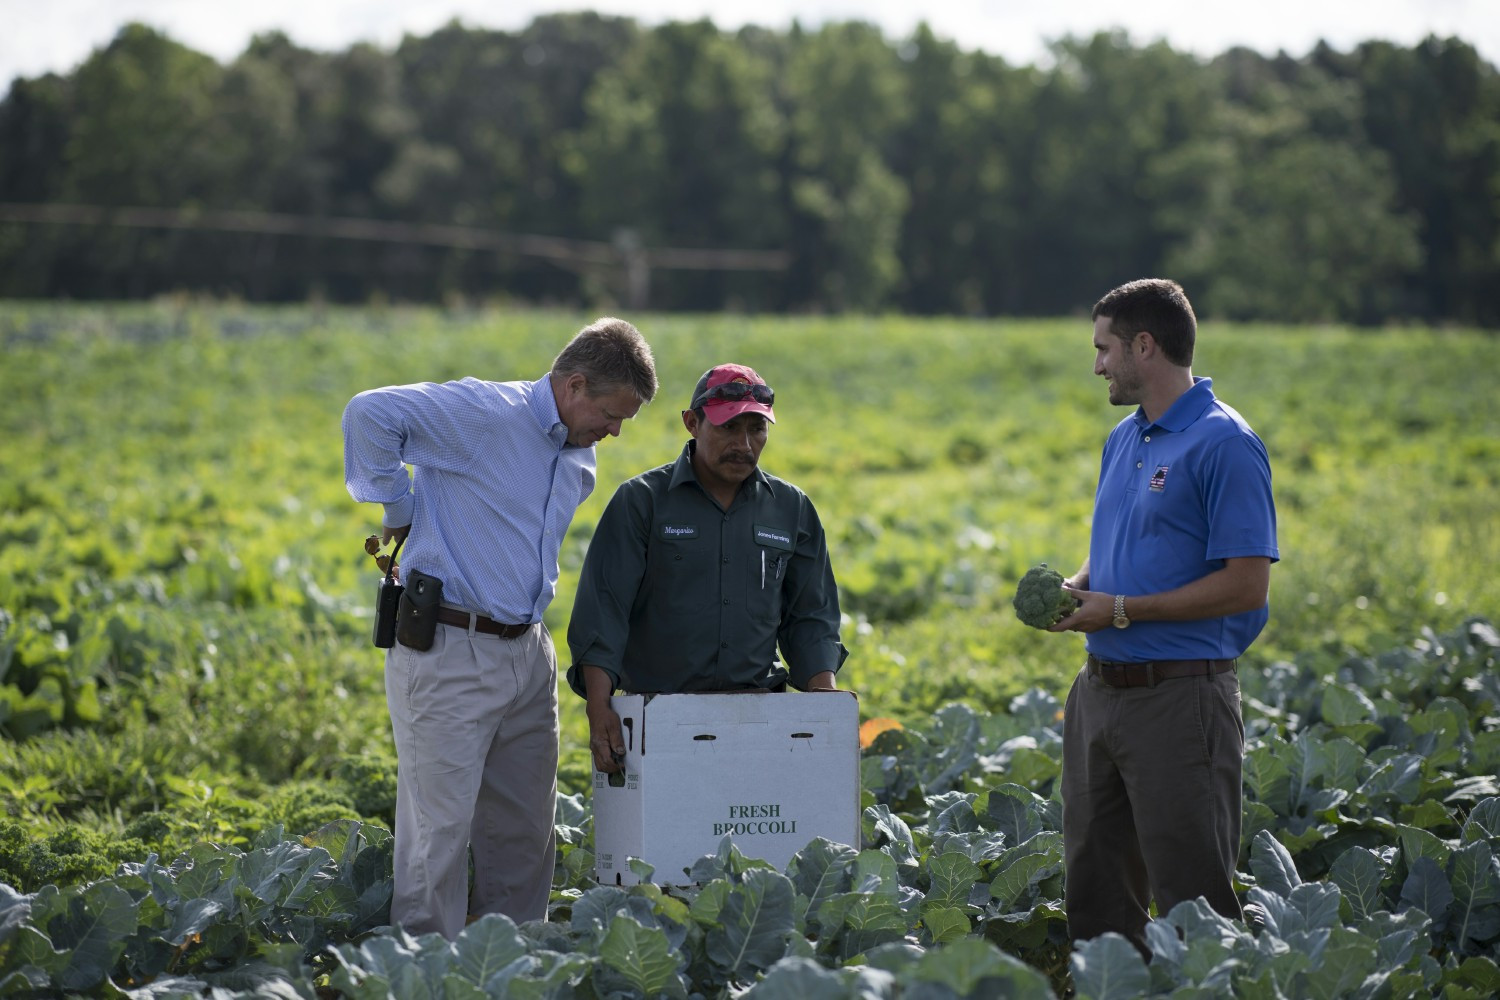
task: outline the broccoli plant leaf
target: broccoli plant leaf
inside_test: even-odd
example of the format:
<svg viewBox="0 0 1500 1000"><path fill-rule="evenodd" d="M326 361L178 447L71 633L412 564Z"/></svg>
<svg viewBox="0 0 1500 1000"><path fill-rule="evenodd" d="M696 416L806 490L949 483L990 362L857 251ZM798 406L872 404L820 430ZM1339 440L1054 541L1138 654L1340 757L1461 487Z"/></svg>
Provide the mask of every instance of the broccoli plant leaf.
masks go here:
<svg viewBox="0 0 1500 1000"><path fill-rule="evenodd" d="M765 870L746 871L742 883L732 889L719 913L720 926L707 934L706 949L711 959L730 975L748 979L756 972L766 969L786 954L788 937L795 931L794 904L795 893L791 881L781 873Z"/></svg>
<svg viewBox="0 0 1500 1000"><path fill-rule="evenodd" d="M968 903L975 884L982 874L982 869L965 854L957 852L948 852L932 859L928 867L930 886L926 896L926 903L944 907L963 907Z"/></svg>
<svg viewBox="0 0 1500 1000"><path fill-rule="evenodd" d="M1334 862L1329 877L1340 889L1354 921L1361 921L1383 907L1382 883L1385 876L1385 870L1375 854L1368 849L1356 847L1346 851Z"/></svg>
<svg viewBox="0 0 1500 1000"><path fill-rule="evenodd" d="M1260 884L1284 897L1290 895L1292 889L1302 882L1291 856L1285 847L1269 832L1263 830L1258 832L1252 842L1250 866Z"/></svg>
<svg viewBox="0 0 1500 1000"><path fill-rule="evenodd" d="M973 998L1001 996L1018 1000L1050 1000L1053 994L1044 976L990 943L979 938L965 938L923 954L908 974L915 983L945 987L958 997ZM934 993L912 990L903 995L914 996L930 996Z"/></svg>
<svg viewBox="0 0 1500 1000"><path fill-rule="evenodd" d="M527 945L511 919L501 914L488 914L466 927L455 940L454 947L456 954L452 972L467 982L481 989L486 988L497 974L528 954Z"/></svg>
<svg viewBox="0 0 1500 1000"><path fill-rule="evenodd" d="M1500 840L1500 797L1488 797L1477 803L1471 811L1465 822L1462 834L1462 841L1467 843L1479 840Z"/></svg>
<svg viewBox="0 0 1500 1000"><path fill-rule="evenodd" d="M1007 847L1015 847L1025 843L1044 828L1036 806L1036 795L1029 790L1015 784L1008 783L999 785L989 790L985 818L989 826L1005 835Z"/></svg>
<svg viewBox="0 0 1500 1000"><path fill-rule="evenodd" d="M1069 958L1078 1000L1131 1000L1150 992L1150 975L1144 961L1134 946L1124 936L1111 932L1083 943Z"/></svg>
<svg viewBox="0 0 1500 1000"><path fill-rule="evenodd" d="M1354 995L1356 990L1375 971L1376 953L1368 941L1360 939L1359 935L1347 931L1348 937L1323 949L1318 963L1301 973L1298 978L1301 986L1299 993L1314 1000L1333 1000Z"/></svg>
<svg viewBox="0 0 1500 1000"><path fill-rule="evenodd" d="M72 891L66 912L48 922L47 931L55 948L70 953L68 961L55 977L58 985L68 990L89 990L103 983L123 952L127 940L137 929L137 905L127 892L108 882L100 882Z"/></svg>
<svg viewBox="0 0 1500 1000"><path fill-rule="evenodd" d="M816 914L823 901L832 895L849 887L851 865L858 852L850 846L837 844L822 838L817 838L801 851L794 855L788 866L787 873L800 900L806 900L806 905L801 914L803 919Z"/></svg>
<svg viewBox="0 0 1500 1000"><path fill-rule="evenodd" d="M1449 867L1450 884L1453 894L1451 933L1462 952L1473 952L1500 934L1500 873L1488 843L1475 841L1454 852Z"/></svg>
<svg viewBox="0 0 1500 1000"><path fill-rule="evenodd" d="M679 953L672 949L664 933L657 928L644 926L631 917L622 915L613 920L600 946L599 955L601 962L636 995L650 997L664 996L679 998L686 997L686 989L679 971L682 960Z"/></svg>
<svg viewBox="0 0 1500 1000"><path fill-rule="evenodd" d="M965 911L956 907L924 904L921 909L921 920L924 931L924 942L930 945L947 943L966 937L971 929L971 922Z"/></svg>
<svg viewBox="0 0 1500 1000"><path fill-rule="evenodd" d="M1448 915L1454 901L1454 893L1447 877L1435 861L1428 857L1418 857L1410 866L1409 873L1402 887L1400 897L1402 909L1416 908L1431 916L1435 930L1446 929Z"/></svg>

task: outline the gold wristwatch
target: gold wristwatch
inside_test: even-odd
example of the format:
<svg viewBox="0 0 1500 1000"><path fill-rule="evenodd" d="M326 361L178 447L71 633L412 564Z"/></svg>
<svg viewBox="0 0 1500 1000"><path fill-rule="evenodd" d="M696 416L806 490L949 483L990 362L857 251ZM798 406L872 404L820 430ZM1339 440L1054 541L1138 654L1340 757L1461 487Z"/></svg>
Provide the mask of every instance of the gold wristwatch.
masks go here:
<svg viewBox="0 0 1500 1000"><path fill-rule="evenodd" d="M1125 595L1116 595L1114 599L1113 626L1117 628L1123 629L1128 627L1131 623L1125 612Z"/></svg>

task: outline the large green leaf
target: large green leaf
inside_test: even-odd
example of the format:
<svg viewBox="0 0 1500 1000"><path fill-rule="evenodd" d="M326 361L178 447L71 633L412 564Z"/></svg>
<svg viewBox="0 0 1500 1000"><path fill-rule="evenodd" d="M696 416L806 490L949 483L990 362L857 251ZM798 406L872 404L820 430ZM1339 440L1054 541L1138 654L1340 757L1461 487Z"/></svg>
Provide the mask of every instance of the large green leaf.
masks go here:
<svg viewBox="0 0 1500 1000"><path fill-rule="evenodd" d="M1004 997L1019 1000L1051 1000L1052 992L1046 979L1037 971L985 941L975 938L967 938L925 953L908 974L915 984L932 984L948 988L956 997L983 1000L992 997ZM905 995L922 996L918 990L909 990Z"/></svg>
<svg viewBox="0 0 1500 1000"><path fill-rule="evenodd" d="M647 997L666 996L676 998L685 997L687 991L679 971L682 961L680 954L671 948L665 934L655 927L647 927L628 916L618 916L612 922L599 948L599 959L637 995Z"/></svg>
<svg viewBox="0 0 1500 1000"><path fill-rule="evenodd" d="M731 976L746 979L772 965L786 954L788 937L795 931L795 894L791 881L778 872L754 870L745 873L743 882L732 889L719 913L720 926L710 931L706 939L707 953L716 964Z"/></svg>
<svg viewBox="0 0 1500 1000"><path fill-rule="evenodd" d="M819 837L801 851L794 855L786 871L797 894L797 922L800 930L818 921L817 913L824 901L836 893L847 891L850 885L852 864L859 852L846 845L837 844Z"/></svg>
<svg viewBox="0 0 1500 1000"><path fill-rule="evenodd" d="M924 904L921 908L921 920L924 931L924 944L943 944L966 937L972 929L971 921L964 909L947 906Z"/></svg>
<svg viewBox="0 0 1500 1000"><path fill-rule="evenodd" d="M16 930L28 921L31 913L31 895L20 893L10 886L0 882L0 947L16 932Z"/></svg>
<svg viewBox="0 0 1500 1000"><path fill-rule="evenodd" d="M1287 762L1287 744L1273 735L1261 743L1248 748L1243 761L1242 770L1245 787L1258 802L1262 803L1279 815L1285 816L1289 811L1292 793L1292 778Z"/></svg>
<svg viewBox="0 0 1500 1000"><path fill-rule="evenodd" d="M1465 953L1474 953L1500 935L1500 865L1485 841L1474 841L1455 851L1450 862L1448 874L1453 896L1450 930L1460 950Z"/></svg>
<svg viewBox="0 0 1500 1000"><path fill-rule="evenodd" d="M1410 803L1415 800L1421 789L1422 779L1423 758L1416 754L1402 753L1382 761L1357 789L1358 794L1364 797L1373 804L1398 803Z"/></svg>
<svg viewBox="0 0 1500 1000"><path fill-rule="evenodd" d="M1318 963L1300 974L1298 981L1301 987L1298 993L1313 1000L1334 1000L1351 996L1375 970L1376 952L1369 941L1352 932L1345 932L1344 938L1323 949Z"/></svg>
<svg viewBox="0 0 1500 1000"><path fill-rule="evenodd" d="M949 852L931 858L928 865L929 887L925 897L926 903L938 906L963 908L968 905L975 884L982 874L982 869L965 854L954 852Z"/></svg>
<svg viewBox="0 0 1500 1000"><path fill-rule="evenodd" d="M1500 797L1488 797L1475 804L1465 822L1461 839L1466 843L1478 840L1488 840L1494 848L1500 841Z"/></svg>
<svg viewBox="0 0 1500 1000"><path fill-rule="evenodd" d="M1334 863L1329 874L1331 881L1339 887L1353 920L1361 921L1377 910L1383 908L1384 900L1382 885L1385 875L1385 869L1375 854L1368 849L1356 847L1345 851Z"/></svg>
<svg viewBox="0 0 1500 1000"><path fill-rule="evenodd" d="M1143 958L1133 945L1121 935L1111 932L1083 943L1076 948L1069 960L1078 1000L1135 1000L1149 990L1150 976Z"/></svg>
<svg viewBox="0 0 1500 1000"><path fill-rule="evenodd" d="M58 984L67 990L86 990L95 988L106 979L123 952L127 940L137 928L137 904L127 892L105 881L71 891L66 912L52 918L45 927L54 949L68 953L67 962L54 976Z"/></svg>
<svg viewBox="0 0 1500 1000"><path fill-rule="evenodd" d="M1281 843L1267 831L1261 831L1256 834L1251 846L1250 866L1260 885L1284 897L1290 895L1292 889L1302 882L1291 855Z"/></svg>
<svg viewBox="0 0 1500 1000"><path fill-rule="evenodd" d="M889 973L873 969L827 969L813 959L802 957L788 957L778 962L766 972L765 977L743 995L748 1000L858 1000L880 1000L891 995L896 978Z"/></svg>
<svg viewBox="0 0 1500 1000"><path fill-rule="evenodd" d="M1454 902L1454 893L1447 876L1432 858L1420 857L1410 865L1409 873L1402 887L1400 897L1403 909L1414 906L1430 916L1436 928L1447 928L1449 912Z"/></svg>
<svg viewBox="0 0 1500 1000"><path fill-rule="evenodd" d="M528 946L509 917L499 914L488 914L463 929L454 942L455 957L452 968L454 974L483 991L501 972L528 955Z"/></svg>
<svg viewBox="0 0 1500 1000"><path fill-rule="evenodd" d="M1015 847L1025 843L1044 828L1037 806L1037 797L1032 791L1015 784L1001 784L989 790L985 814L985 819L990 828L997 830L1005 835L1007 847Z"/></svg>
<svg viewBox="0 0 1500 1000"><path fill-rule="evenodd" d="M991 884L991 894L1006 910L1024 902L1030 903L1024 899L1029 889L1043 879L1061 870L1062 866L1061 858L1046 854L1030 854L1011 860L1000 868Z"/></svg>
<svg viewBox="0 0 1500 1000"><path fill-rule="evenodd" d="M1357 688L1346 684L1331 684L1323 689L1321 707L1324 720L1333 726L1343 726L1374 722L1377 716L1375 705L1365 693Z"/></svg>
<svg viewBox="0 0 1500 1000"><path fill-rule="evenodd" d="M820 921L828 937L819 947L826 948L832 946L843 960L864 953L879 945L900 940L909 931L909 920L892 895L856 891L831 897L820 912Z"/></svg>

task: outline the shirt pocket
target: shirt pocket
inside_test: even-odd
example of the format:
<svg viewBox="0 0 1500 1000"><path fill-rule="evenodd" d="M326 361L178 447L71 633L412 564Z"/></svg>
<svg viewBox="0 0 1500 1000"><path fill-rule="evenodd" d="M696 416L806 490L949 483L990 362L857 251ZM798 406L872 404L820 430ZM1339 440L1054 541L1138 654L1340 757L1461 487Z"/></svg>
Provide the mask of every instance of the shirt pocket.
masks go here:
<svg viewBox="0 0 1500 1000"><path fill-rule="evenodd" d="M763 622L779 622L782 614L782 601L783 587L795 547L793 533L762 524L756 524L753 528L752 564L746 574L746 606L751 619Z"/></svg>
<svg viewBox="0 0 1500 1000"><path fill-rule="evenodd" d="M645 596L648 601L672 612L700 612L718 600L718 552L694 525L665 524L655 527L656 536L649 547L646 578L651 586Z"/></svg>

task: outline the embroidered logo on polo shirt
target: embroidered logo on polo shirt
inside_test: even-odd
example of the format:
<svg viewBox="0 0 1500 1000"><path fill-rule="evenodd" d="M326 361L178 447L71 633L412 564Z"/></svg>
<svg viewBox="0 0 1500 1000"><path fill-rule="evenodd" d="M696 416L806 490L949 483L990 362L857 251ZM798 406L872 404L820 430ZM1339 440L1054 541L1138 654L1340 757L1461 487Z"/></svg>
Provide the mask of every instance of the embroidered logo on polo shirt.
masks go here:
<svg viewBox="0 0 1500 1000"><path fill-rule="evenodd" d="M759 544L791 552L794 548L791 534L786 530L755 523L753 527L755 541Z"/></svg>
<svg viewBox="0 0 1500 1000"><path fill-rule="evenodd" d="M1167 474L1169 470L1169 466L1165 465L1159 465L1151 477L1148 487L1151 492L1164 492Z"/></svg>
<svg viewBox="0 0 1500 1000"><path fill-rule="evenodd" d="M662 537L670 539L695 538L699 535L696 525L683 525L663 524L662 529Z"/></svg>

